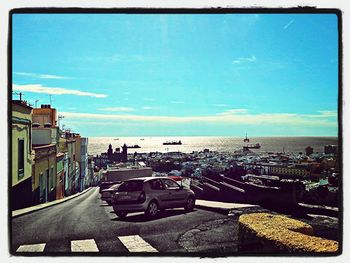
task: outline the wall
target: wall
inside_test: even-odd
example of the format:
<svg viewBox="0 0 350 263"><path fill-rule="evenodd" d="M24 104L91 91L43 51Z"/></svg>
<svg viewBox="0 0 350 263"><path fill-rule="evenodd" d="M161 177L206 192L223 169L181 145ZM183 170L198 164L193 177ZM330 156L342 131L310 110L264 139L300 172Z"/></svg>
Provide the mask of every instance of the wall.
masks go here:
<svg viewBox="0 0 350 263"><path fill-rule="evenodd" d="M56 185L56 199L60 199L64 197L64 159L64 155L58 158L57 159L57 168Z"/></svg>
<svg viewBox="0 0 350 263"><path fill-rule="evenodd" d="M105 181L123 181L131 178L142 177L152 176L152 169L148 167L144 168L138 169L126 169L108 170L105 174Z"/></svg>
<svg viewBox="0 0 350 263"><path fill-rule="evenodd" d="M12 172L12 186L16 185L21 182L31 177L31 165L32 161L31 148L31 117L30 110L20 106L16 105L12 105L13 108L12 111L12 168L11 166ZM24 160L24 174L19 179L18 172L18 139L24 139L24 153L25 157ZM27 124L24 123L27 122Z"/></svg>
<svg viewBox="0 0 350 263"><path fill-rule="evenodd" d="M42 147L39 149L34 147L36 157L35 162L33 167L34 171L33 175L32 186L34 196L34 200L37 202L39 201L40 193L43 189L47 189L45 185L42 190L40 188L40 174L42 173L44 177L47 169L50 171L49 172L48 181L49 179L48 198L46 201L55 200L56 196L56 189L55 191L56 183L56 177L57 173L56 168L56 149L54 145L52 146Z"/></svg>
<svg viewBox="0 0 350 263"><path fill-rule="evenodd" d="M32 131L32 141L33 145L39 145L52 144L56 144L57 142L57 128L33 128Z"/></svg>
<svg viewBox="0 0 350 263"><path fill-rule="evenodd" d="M56 125L57 116L56 109L52 108L34 108L33 111L33 123L38 123L42 126L44 126L44 124L48 122L52 124L53 126L57 126Z"/></svg>
<svg viewBox="0 0 350 263"><path fill-rule="evenodd" d="M17 105L21 102L17 102L18 104L12 102L12 120L11 118L12 134L11 149L12 153L11 174L11 209L14 210L30 206L32 203L31 181L32 169L32 159L33 157L31 153L31 108L27 106ZM23 139L24 143L24 154L23 173L19 174L18 167L18 139Z"/></svg>

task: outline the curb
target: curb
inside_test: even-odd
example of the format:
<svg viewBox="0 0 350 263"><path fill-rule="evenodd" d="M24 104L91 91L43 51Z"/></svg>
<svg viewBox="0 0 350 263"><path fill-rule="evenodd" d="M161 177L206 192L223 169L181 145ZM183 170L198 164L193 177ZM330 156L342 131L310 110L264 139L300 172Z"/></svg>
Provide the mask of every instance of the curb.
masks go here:
<svg viewBox="0 0 350 263"><path fill-rule="evenodd" d="M198 208L205 210L207 210L220 213L226 215L228 215L229 211L233 209L229 208L226 208L212 207L201 205L197 205L196 203L195 207Z"/></svg>
<svg viewBox="0 0 350 263"><path fill-rule="evenodd" d="M55 205L60 204L64 202L68 201L85 193L94 188L92 187L88 187L90 188L86 189L83 191L67 197L62 199L60 199L53 201L41 204L36 207L32 209L29 209L32 207L22 208L24 209L15 210L11 212L12 216L10 217L15 218L19 216L31 213L36 211L41 210L45 208L54 206Z"/></svg>

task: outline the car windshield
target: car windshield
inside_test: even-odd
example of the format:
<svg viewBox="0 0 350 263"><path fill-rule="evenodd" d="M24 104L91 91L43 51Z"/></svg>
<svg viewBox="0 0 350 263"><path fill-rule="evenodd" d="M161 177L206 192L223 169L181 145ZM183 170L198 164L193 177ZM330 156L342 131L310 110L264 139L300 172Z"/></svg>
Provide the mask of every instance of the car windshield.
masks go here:
<svg viewBox="0 0 350 263"><path fill-rule="evenodd" d="M109 188L114 190L117 189L120 185L120 184L117 184L113 185Z"/></svg>
<svg viewBox="0 0 350 263"><path fill-rule="evenodd" d="M126 192L137 191L141 191L142 189L143 184L143 180L130 180L132 181L127 181L121 184L118 189L118 192Z"/></svg>

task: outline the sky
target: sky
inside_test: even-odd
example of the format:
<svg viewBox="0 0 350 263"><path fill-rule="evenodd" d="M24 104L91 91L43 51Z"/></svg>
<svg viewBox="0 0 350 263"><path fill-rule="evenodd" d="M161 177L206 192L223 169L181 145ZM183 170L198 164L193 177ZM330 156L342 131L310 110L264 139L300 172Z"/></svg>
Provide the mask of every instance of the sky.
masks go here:
<svg viewBox="0 0 350 263"><path fill-rule="evenodd" d="M86 137L107 136L243 136L247 133L252 136L338 136L337 114L338 102L338 42L337 15L331 14L128 14L13 14L13 45L13 92L23 92L23 98L33 105L50 104L64 117L60 122L60 127L68 128ZM13 99L18 99L18 94L13 94Z"/></svg>

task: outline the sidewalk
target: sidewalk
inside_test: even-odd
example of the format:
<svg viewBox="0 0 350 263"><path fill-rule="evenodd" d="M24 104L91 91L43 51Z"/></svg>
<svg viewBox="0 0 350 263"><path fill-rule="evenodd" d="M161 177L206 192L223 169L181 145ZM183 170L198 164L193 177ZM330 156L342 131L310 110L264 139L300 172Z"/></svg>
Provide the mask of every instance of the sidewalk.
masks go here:
<svg viewBox="0 0 350 263"><path fill-rule="evenodd" d="M92 189L92 187L88 187L90 188L86 189L83 191L67 197L57 200L45 203L40 204L35 206L25 208L13 211L12 212L12 218L25 214L29 213L49 207L60 203L65 202L71 199L81 195L86 192Z"/></svg>
<svg viewBox="0 0 350 263"><path fill-rule="evenodd" d="M246 204L238 203L230 203L224 202L210 201L197 199L196 201L196 205L194 205L198 208L216 211L221 213L228 214L230 210L235 209L245 208L252 207L260 207L257 205Z"/></svg>

